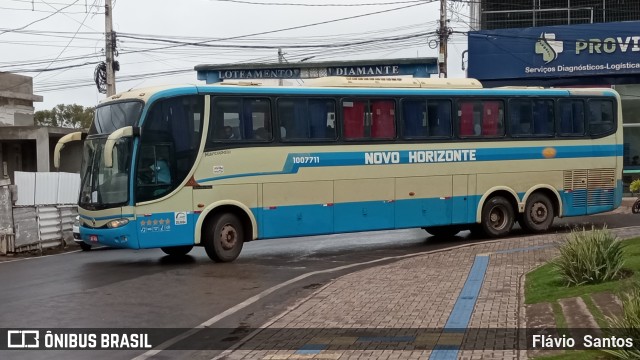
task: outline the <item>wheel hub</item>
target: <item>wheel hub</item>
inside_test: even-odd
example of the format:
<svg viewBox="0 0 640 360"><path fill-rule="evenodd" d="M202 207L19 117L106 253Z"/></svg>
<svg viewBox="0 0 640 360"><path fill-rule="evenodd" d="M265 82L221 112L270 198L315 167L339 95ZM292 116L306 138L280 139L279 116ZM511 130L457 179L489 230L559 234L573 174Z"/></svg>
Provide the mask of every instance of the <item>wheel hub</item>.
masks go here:
<svg viewBox="0 0 640 360"><path fill-rule="evenodd" d="M235 245L237 241L237 232L235 228L231 225L227 224L222 227L220 236L220 240L223 250L231 250Z"/></svg>
<svg viewBox="0 0 640 360"><path fill-rule="evenodd" d="M489 217L491 225L491 227L497 230L500 230L506 226L507 220L506 214L504 209L500 207L494 207L491 211Z"/></svg>
<svg viewBox="0 0 640 360"><path fill-rule="evenodd" d="M541 203L536 203L532 206L531 211L531 220L536 223L538 224L542 223L547 220L548 215L548 211L545 205Z"/></svg>

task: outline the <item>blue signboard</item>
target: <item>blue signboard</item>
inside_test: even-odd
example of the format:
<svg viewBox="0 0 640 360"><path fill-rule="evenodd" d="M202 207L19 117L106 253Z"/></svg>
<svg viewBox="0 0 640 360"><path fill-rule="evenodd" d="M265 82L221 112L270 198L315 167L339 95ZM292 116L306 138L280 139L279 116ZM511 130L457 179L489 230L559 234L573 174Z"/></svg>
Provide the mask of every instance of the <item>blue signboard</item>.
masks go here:
<svg viewBox="0 0 640 360"><path fill-rule="evenodd" d="M415 77L429 77L433 74L438 74L438 69L436 59L432 58L422 59L395 59L385 63L379 60L373 61L363 61L357 64L352 61L347 62L317 63L305 63L284 65L280 64L269 65L261 64L249 64L232 66L216 65L200 65L195 68L199 80L205 80L208 84L217 82L227 79L245 80L262 79L307 79L328 76L355 76L359 77L386 76L411 75Z"/></svg>
<svg viewBox="0 0 640 360"><path fill-rule="evenodd" d="M640 74L640 21L623 22L511 29L469 32L469 59L468 76L479 80L553 78L573 77L616 76L628 74Z"/></svg>

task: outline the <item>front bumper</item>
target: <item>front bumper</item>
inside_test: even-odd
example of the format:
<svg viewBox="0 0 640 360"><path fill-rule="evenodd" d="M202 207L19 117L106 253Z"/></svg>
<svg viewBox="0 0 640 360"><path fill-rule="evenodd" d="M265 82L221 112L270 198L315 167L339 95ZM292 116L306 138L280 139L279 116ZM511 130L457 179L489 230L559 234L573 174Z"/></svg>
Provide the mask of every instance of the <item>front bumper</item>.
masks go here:
<svg viewBox="0 0 640 360"><path fill-rule="evenodd" d="M136 234L136 222L131 220L128 224L118 228L113 229L103 228L91 228L83 226L80 226L80 240L91 245L103 245L116 248L122 248L139 249L138 240Z"/></svg>

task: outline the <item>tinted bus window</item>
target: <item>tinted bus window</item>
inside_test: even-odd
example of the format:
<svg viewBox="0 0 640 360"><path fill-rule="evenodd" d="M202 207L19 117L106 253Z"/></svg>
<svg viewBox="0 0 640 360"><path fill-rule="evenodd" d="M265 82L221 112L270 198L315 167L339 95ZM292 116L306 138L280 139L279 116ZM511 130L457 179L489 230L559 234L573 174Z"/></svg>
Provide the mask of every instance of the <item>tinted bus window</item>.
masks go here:
<svg viewBox="0 0 640 360"><path fill-rule="evenodd" d="M510 133L515 136L552 136L554 133L554 102L551 100L537 99L533 100L529 99L513 99L509 101L509 117Z"/></svg>
<svg viewBox="0 0 640 360"><path fill-rule="evenodd" d="M138 154L136 200L140 202L154 199L164 196L178 187L188 174L193 166L197 157L200 144L203 123L202 118L204 111L204 96L181 96L183 97L167 98L152 105L142 126L142 134L140 138L140 150Z"/></svg>
<svg viewBox="0 0 640 360"><path fill-rule="evenodd" d="M345 139L391 139L395 137L395 100L361 100L344 100L342 103L344 124L343 125Z"/></svg>
<svg viewBox="0 0 640 360"><path fill-rule="evenodd" d="M460 100L458 103L458 132L460 137L498 137L504 135L504 105L502 101L498 100Z"/></svg>
<svg viewBox="0 0 640 360"><path fill-rule="evenodd" d="M270 103L269 99L255 98L226 98L220 97L214 99L211 106L212 121L210 127L208 143L219 142L256 141L268 141L272 139Z"/></svg>
<svg viewBox="0 0 640 360"><path fill-rule="evenodd" d="M591 135L600 135L612 131L615 127L615 121L613 109L613 102L609 100L589 100L589 131Z"/></svg>
<svg viewBox="0 0 640 360"><path fill-rule="evenodd" d="M451 102L447 100L405 100L402 103L402 114L404 127L403 132L404 137L409 138L451 137Z"/></svg>
<svg viewBox="0 0 640 360"><path fill-rule="evenodd" d="M576 100L560 99L558 103L559 131L561 135L568 136L580 136L585 134L585 115L584 102L581 100Z"/></svg>
<svg viewBox="0 0 640 360"><path fill-rule="evenodd" d="M283 140L330 139L335 139L336 135L335 126L335 101L328 99L280 99L278 102L278 117L280 125L280 135Z"/></svg>

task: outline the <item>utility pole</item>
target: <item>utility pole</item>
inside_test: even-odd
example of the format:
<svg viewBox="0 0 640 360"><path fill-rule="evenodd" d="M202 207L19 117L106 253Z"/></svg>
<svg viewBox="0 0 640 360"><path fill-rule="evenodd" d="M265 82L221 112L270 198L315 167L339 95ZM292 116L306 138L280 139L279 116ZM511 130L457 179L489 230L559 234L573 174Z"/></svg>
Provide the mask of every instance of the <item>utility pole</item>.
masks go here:
<svg viewBox="0 0 640 360"><path fill-rule="evenodd" d="M106 82L107 96L111 96L116 93L115 74L114 54L115 50L115 33L113 32L112 17L112 11L111 0L105 0L105 25L106 45L105 49L106 57Z"/></svg>
<svg viewBox="0 0 640 360"><path fill-rule="evenodd" d="M447 0L440 0L441 7L440 8L440 26L438 31L439 35L439 56L438 60L439 64L439 77L443 78L447 78L447 43L449 35L449 30L447 24Z"/></svg>
<svg viewBox="0 0 640 360"><path fill-rule="evenodd" d="M284 63L284 53L283 53L281 48L278 48L278 61L280 64ZM279 86L283 86L283 79L279 79Z"/></svg>

